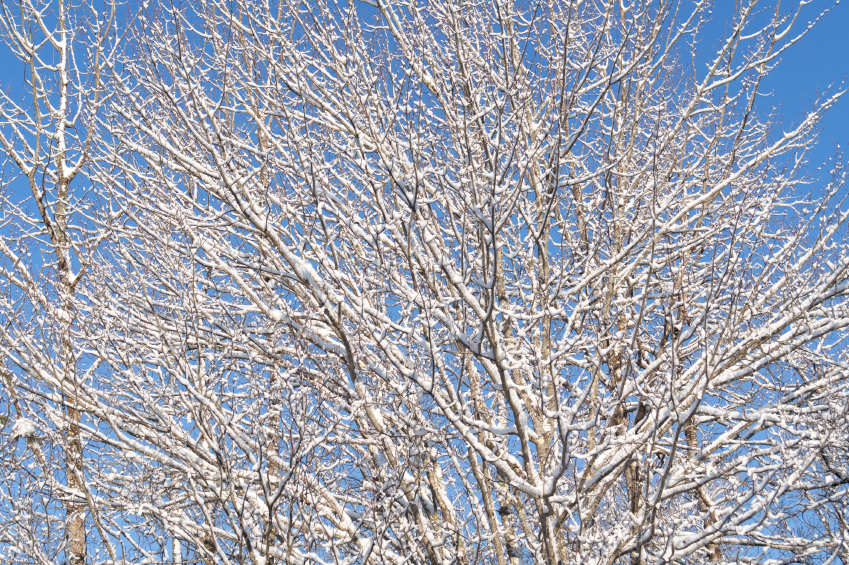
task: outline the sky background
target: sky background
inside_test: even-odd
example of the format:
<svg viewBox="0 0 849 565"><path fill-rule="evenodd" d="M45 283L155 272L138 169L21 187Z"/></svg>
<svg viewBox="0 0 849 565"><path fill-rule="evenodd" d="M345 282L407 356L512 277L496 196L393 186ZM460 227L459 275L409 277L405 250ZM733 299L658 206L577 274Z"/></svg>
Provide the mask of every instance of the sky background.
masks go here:
<svg viewBox="0 0 849 565"><path fill-rule="evenodd" d="M831 86L837 91L842 81L847 80L843 88L849 88L849 4L849 0L844 0L837 5L796 45L790 48L781 58L781 62L763 82L762 92L771 93L769 100L760 100L762 111L769 108L769 102L783 114L787 125L799 122L805 110L810 109L817 95ZM826 114L818 147L811 153L810 165L818 164L834 155L837 144L845 149L849 143L849 93L847 93L831 111ZM804 7L794 27L800 30L821 11L833 3L816 0ZM733 11L734 0L716 0L714 7L714 26L721 22L727 24ZM794 1L791 6L796 7L799 3ZM790 8L786 0L782 3Z"/></svg>

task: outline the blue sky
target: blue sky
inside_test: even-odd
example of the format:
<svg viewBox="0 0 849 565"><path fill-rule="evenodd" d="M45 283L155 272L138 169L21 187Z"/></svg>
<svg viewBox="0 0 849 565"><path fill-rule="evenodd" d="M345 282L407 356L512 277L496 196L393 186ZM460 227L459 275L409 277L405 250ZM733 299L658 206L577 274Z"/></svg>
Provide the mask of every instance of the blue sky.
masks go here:
<svg viewBox="0 0 849 565"><path fill-rule="evenodd" d="M801 42L792 48L782 56L781 64L765 79L763 91L772 93L773 106L778 106L786 121L797 123L805 109L809 109L816 96L831 85L836 89L844 79L849 78L849 0L844 0L828 13ZM834 154L835 146L839 144L844 149L849 141L849 92L826 116L819 146L811 155L811 164L818 164ZM799 29L830 3L815 1L804 8L797 22ZM725 20L723 12L730 13L733 9L733 0L716 0L714 13L718 20ZM761 103L763 109L769 108L764 99Z"/></svg>

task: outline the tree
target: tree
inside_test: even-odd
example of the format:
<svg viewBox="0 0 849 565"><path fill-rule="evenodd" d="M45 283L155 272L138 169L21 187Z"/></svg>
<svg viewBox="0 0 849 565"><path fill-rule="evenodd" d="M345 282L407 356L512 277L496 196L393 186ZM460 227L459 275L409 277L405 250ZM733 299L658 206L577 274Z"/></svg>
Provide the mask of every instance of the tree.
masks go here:
<svg viewBox="0 0 849 565"><path fill-rule="evenodd" d="M66 487L84 491L94 535L87 542L92 560L314 563L490 563L847 562L847 459L847 268L845 178L839 156L819 181L805 174L805 158L823 114L843 92L823 97L786 133L759 106L761 81L799 36L791 31L798 14L740 3L730 29L706 63L698 57L709 5L641 2L449 3L205 2L192 6L152 5L122 24L123 47L94 64L103 92L90 116L98 153L85 161L92 221L106 238L68 301L74 313L65 334L83 372L68 398L69 375L47 379L22 358L15 333L3 334L7 395L27 398L21 414L56 433L47 417L63 403L83 415L76 420L86 472ZM35 345L40 333L19 329ZM19 444L7 461L23 461ZM20 553L48 541L44 533ZM173 539L184 554L167 555Z"/></svg>
<svg viewBox="0 0 849 565"><path fill-rule="evenodd" d="M3 452L3 532L0 539L13 552L39 563L53 562L60 551L69 565L85 564L87 551L86 513L93 503L83 459L82 415L77 400L79 385L85 378L72 336L76 322L75 295L99 244L110 234L97 229L90 212L89 186L79 180L93 152L100 151L92 119L103 103L99 70L116 9L113 3L106 19L74 12L64 0L51 4L24 0L14 5L0 0L0 29L12 56L23 64L25 97L18 103L9 92L0 93L0 145L4 159L0 214L0 348L4 409L15 421ZM24 438L28 449L21 454L14 449L16 439ZM49 432L47 437L40 437L31 418L39 422L38 429ZM18 194L27 192L25 201Z"/></svg>

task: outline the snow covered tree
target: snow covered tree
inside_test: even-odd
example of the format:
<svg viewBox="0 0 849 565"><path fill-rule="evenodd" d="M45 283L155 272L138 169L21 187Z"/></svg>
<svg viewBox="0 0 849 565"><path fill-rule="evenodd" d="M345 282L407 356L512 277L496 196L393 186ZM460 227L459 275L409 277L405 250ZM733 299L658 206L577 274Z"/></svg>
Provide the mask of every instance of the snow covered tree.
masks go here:
<svg viewBox="0 0 849 565"><path fill-rule="evenodd" d="M9 436L58 433L57 406L73 409L85 470L64 489L87 503L89 560L114 562L478 564L734 562L824 563L849 560L846 497L849 480L846 328L849 324L846 186L840 156L815 176L804 173L817 125L842 92L825 95L788 131L762 106L761 82L802 32L792 29L804 6L789 12L744 1L728 13L730 28L714 47L707 47L708 3L584 0L459 2L202 0L191 5L151 4L121 24L122 50L95 63L103 93L90 115L97 147L84 172L93 189L86 215L106 238L68 300L74 315L64 334L84 377L40 376L5 329L6 399L17 391L27 402ZM3 448L18 478L34 441ZM43 333L20 327L35 350ZM15 320L9 300L1 320ZM17 545L19 563L32 546ZM2 486L7 508L13 491Z"/></svg>
<svg viewBox="0 0 849 565"><path fill-rule="evenodd" d="M87 378L72 336L78 318L73 299L95 256L98 245L110 234L96 228L91 212L91 186L83 171L102 142L93 128L93 117L103 103L99 71L116 10L107 3L106 17L70 6L65 0L54 2L0 0L0 28L7 50L2 57L5 66L16 60L24 80L0 95L0 152L3 164L0 197L0 369L3 413L10 435L4 439L0 485L0 557L4 562L57 563L61 554L68 565L86 564L88 515L92 502L84 460L83 418L77 399L80 383ZM23 440L27 449L18 449L18 440Z"/></svg>

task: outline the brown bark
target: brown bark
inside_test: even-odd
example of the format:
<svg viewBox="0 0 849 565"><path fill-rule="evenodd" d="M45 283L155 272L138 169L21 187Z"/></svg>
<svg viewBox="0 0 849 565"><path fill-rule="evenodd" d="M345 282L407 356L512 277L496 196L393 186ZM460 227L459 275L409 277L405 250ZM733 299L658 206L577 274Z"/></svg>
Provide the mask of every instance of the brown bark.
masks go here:
<svg viewBox="0 0 849 565"><path fill-rule="evenodd" d="M86 544L87 540L85 524L85 504L76 502L76 499L82 497L83 487L79 479L83 477L82 458L82 449L79 426L81 419L80 411L70 406L67 410L68 422L65 451L68 486L79 494L65 504L67 515L66 533L68 545L68 565L81 565L86 563L87 551Z"/></svg>

